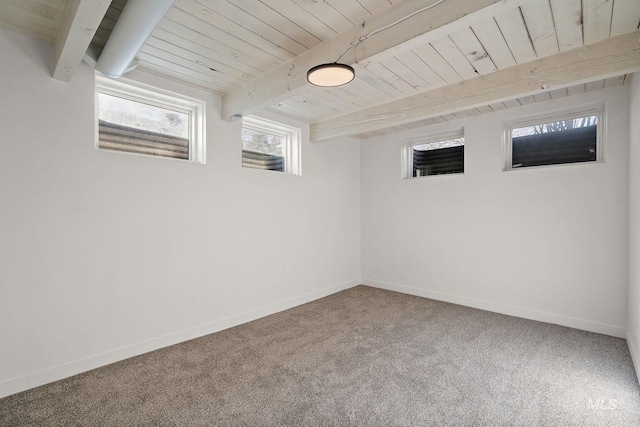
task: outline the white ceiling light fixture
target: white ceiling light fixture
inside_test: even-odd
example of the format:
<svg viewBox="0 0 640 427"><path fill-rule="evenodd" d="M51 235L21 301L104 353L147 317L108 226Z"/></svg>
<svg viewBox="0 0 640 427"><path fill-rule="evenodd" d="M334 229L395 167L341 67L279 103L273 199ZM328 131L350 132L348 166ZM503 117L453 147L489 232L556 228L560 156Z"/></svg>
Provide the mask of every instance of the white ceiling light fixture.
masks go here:
<svg viewBox="0 0 640 427"><path fill-rule="evenodd" d="M127 72L132 70L137 64L135 57L151 34L173 5L176 0L128 0L96 63L96 69L104 75L111 78L120 78Z"/></svg>
<svg viewBox="0 0 640 427"><path fill-rule="evenodd" d="M307 73L307 81L315 86L326 87L336 87L341 86L350 82L355 78L355 71L352 66L338 62L351 48L355 47L361 42L365 40L369 37L381 31L385 30L422 12L432 8L444 2L446 0L439 0L434 3L424 7L416 11L381 28L375 30L366 35L360 37L357 42L350 45L338 58L336 62L322 64L312 67ZM355 61L357 64L357 55Z"/></svg>
<svg viewBox="0 0 640 427"><path fill-rule="evenodd" d="M355 72L354 68L348 65L339 63L329 63L318 65L310 69L307 74L307 79L312 85L323 87L337 87L351 82L355 77Z"/></svg>

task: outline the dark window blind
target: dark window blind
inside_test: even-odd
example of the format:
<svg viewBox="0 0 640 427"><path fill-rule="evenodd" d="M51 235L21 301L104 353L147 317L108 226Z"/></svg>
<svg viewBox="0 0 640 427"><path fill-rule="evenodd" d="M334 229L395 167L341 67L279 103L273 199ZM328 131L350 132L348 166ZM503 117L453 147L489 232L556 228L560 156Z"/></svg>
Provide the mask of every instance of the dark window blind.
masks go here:
<svg viewBox="0 0 640 427"><path fill-rule="evenodd" d="M428 150L423 150L413 149L413 177L431 175L458 173L464 173L464 146L453 147Z"/></svg>
<svg viewBox="0 0 640 427"><path fill-rule="evenodd" d="M597 125L585 127L512 138L512 167L523 167L596 161L596 151Z"/></svg>

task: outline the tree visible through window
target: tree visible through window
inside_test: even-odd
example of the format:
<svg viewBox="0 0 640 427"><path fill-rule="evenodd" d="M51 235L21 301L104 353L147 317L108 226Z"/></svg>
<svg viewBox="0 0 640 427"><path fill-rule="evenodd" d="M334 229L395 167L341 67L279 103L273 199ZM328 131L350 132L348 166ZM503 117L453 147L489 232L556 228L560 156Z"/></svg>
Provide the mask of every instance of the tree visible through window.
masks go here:
<svg viewBox="0 0 640 427"><path fill-rule="evenodd" d="M281 135L276 135L265 132L259 131L244 127L242 130L243 148L245 150L272 155L277 156L284 156L283 147L286 138Z"/></svg>
<svg viewBox="0 0 640 427"><path fill-rule="evenodd" d="M596 126L598 121L597 115L590 116L552 122L519 128L517 128L512 130L512 137L516 137L564 131L581 128Z"/></svg>
<svg viewBox="0 0 640 427"><path fill-rule="evenodd" d="M97 78L98 149L190 160L204 163L204 103L164 92L158 89L157 91L120 82Z"/></svg>
<svg viewBox="0 0 640 427"><path fill-rule="evenodd" d="M242 134L242 151L243 167L284 172L300 175L299 160L300 130L278 123L255 117L244 117L243 121Z"/></svg>
<svg viewBox="0 0 640 427"><path fill-rule="evenodd" d="M99 148L142 154L156 155L184 159L189 159L189 114L179 112L99 92Z"/></svg>
<svg viewBox="0 0 640 427"><path fill-rule="evenodd" d="M509 134L510 161L507 169L537 166L589 162L594 162L598 159L599 111L588 114L548 121L528 123L526 126L510 127Z"/></svg>

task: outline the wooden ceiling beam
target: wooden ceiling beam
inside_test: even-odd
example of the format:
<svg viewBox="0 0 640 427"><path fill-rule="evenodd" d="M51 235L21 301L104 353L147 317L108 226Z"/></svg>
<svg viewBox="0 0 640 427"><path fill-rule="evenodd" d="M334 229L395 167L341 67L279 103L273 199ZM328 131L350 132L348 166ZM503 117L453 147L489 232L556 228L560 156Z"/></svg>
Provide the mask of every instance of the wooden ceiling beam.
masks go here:
<svg viewBox="0 0 640 427"><path fill-rule="evenodd" d="M54 79L69 82L73 76L105 14L111 2L110 0L66 0L53 45L53 54L52 75Z"/></svg>
<svg viewBox="0 0 640 427"><path fill-rule="evenodd" d="M316 142L342 136L351 136L387 128L473 108L518 97L532 95L591 81L640 71L640 31L636 31L518 65L390 102L344 115L333 119L324 120L311 125L311 140Z"/></svg>
<svg viewBox="0 0 640 427"><path fill-rule="evenodd" d="M469 26L475 22L538 0L446 0L439 4L434 0L427 2L423 0L405 0L378 14L373 16L361 25L352 28L308 50L267 73L258 77L226 95L222 104L222 118L229 121L233 115L245 115L262 109L301 92L309 85L306 79L307 71L315 65L335 62L343 54L340 62L354 66L356 70L370 62L383 60L427 43ZM421 10L430 4L436 4L431 9Z"/></svg>

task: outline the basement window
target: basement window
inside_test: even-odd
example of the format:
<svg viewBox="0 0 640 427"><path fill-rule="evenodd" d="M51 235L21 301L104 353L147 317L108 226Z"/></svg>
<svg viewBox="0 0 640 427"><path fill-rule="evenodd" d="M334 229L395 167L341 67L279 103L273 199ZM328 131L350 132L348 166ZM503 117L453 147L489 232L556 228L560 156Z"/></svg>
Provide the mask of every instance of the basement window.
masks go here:
<svg viewBox="0 0 640 427"><path fill-rule="evenodd" d="M253 116L243 117L242 134L242 167L257 169L275 171L298 175L301 175L300 154L301 130L284 124Z"/></svg>
<svg viewBox="0 0 640 427"><path fill-rule="evenodd" d="M454 174L459 174L464 173L464 129L453 133L443 134L430 137L417 137L407 139L407 143L403 149L403 178L406 179L433 175Z"/></svg>
<svg viewBox="0 0 640 427"><path fill-rule="evenodd" d="M506 157L505 170L539 166L593 162L602 161L602 126L603 108L599 107L586 110L531 119L515 123L507 124L505 128L505 139Z"/></svg>
<svg viewBox="0 0 640 427"><path fill-rule="evenodd" d="M205 164L204 102L146 85L126 83L120 80L116 81L96 76L97 145L97 149L185 160Z"/></svg>

